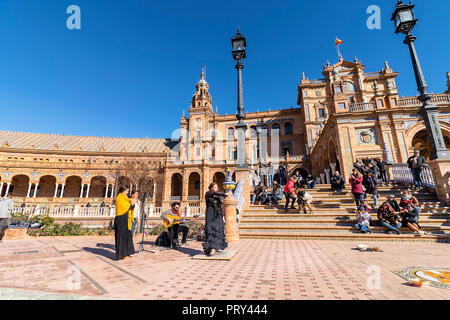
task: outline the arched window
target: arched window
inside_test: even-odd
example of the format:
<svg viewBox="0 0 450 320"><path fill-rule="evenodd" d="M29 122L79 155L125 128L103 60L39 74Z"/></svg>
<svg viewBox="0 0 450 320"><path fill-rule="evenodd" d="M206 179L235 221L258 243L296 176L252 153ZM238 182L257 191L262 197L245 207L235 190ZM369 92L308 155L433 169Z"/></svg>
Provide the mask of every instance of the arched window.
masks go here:
<svg viewBox="0 0 450 320"><path fill-rule="evenodd" d="M357 89L356 85L352 82L345 82L344 89L345 91L349 91L353 92L357 91Z"/></svg>
<svg viewBox="0 0 450 320"><path fill-rule="evenodd" d="M280 125L277 123L273 125L272 128L272 135L275 136L279 136L280 134Z"/></svg>
<svg viewBox="0 0 450 320"><path fill-rule="evenodd" d="M235 138L235 129L233 128L229 128L227 132L228 141L229 140L234 140Z"/></svg>
<svg viewBox="0 0 450 320"><path fill-rule="evenodd" d="M285 135L292 135L293 133L293 127L291 123L289 122L287 122L284 126Z"/></svg>
<svg viewBox="0 0 450 320"><path fill-rule="evenodd" d="M255 126L251 126L250 129L250 138L255 139L257 138L257 131Z"/></svg>
<svg viewBox="0 0 450 320"><path fill-rule="evenodd" d="M260 131L261 136L268 136L268 134L269 130L267 125L262 125Z"/></svg>

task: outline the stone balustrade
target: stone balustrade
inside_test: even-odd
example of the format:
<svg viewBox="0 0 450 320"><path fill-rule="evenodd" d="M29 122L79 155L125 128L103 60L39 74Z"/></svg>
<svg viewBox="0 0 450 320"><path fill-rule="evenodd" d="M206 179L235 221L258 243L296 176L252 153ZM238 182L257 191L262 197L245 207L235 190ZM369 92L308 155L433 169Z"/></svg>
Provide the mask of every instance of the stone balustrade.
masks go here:
<svg viewBox="0 0 450 320"><path fill-rule="evenodd" d="M364 102L362 103L354 103L349 105L349 111L351 112L360 111L364 111L375 110L376 108L376 104L373 102Z"/></svg>
<svg viewBox="0 0 450 320"><path fill-rule="evenodd" d="M113 217L115 216L115 207L80 207L76 205L69 207L55 207L51 208L47 207L15 207L12 211L13 214L22 214L27 216L44 215L48 215L53 218L90 218ZM193 207L188 206L179 208L181 216L185 217L204 216L206 211L206 207ZM171 209L170 207L154 207L150 205L146 207L146 213L149 218L158 218L162 213Z"/></svg>
<svg viewBox="0 0 450 320"><path fill-rule="evenodd" d="M410 169L407 164L404 163L400 164L395 164L389 167L391 179L392 182L406 183L409 184L414 184L412 174ZM432 172L430 166L425 166L425 167L421 174L422 181L424 186L429 187L433 189L437 189L436 188Z"/></svg>
<svg viewBox="0 0 450 320"><path fill-rule="evenodd" d="M421 106L423 103L417 99L417 97L410 97L406 98L400 98L399 101L399 105L402 107L410 107ZM446 94L443 94L439 95L433 95L432 100L431 98L431 103L435 105L445 105L450 104L450 95Z"/></svg>

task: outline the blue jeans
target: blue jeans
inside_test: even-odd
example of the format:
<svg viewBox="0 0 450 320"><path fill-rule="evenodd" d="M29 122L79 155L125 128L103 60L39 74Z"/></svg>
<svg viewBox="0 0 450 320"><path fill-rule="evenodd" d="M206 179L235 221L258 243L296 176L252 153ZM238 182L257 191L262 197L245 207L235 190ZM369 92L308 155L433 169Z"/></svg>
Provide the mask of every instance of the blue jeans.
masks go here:
<svg viewBox="0 0 450 320"><path fill-rule="evenodd" d="M373 194L374 204L375 207L378 207L378 194ZM368 193L366 192L365 192L364 196L364 200L366 198Z"/></svg>
<svg viewBox="0 0 450 320"><path fill-rule="evenodd" d="M382 221L384 222L380 222L380 226L381 226L393 231L399 232L399 230L397 229L401 228L402 224L402 223L399 222L397 225L393 226L389 223Z"/></svg>
<svg viewBox="0 0 450 320"><path fill-rule="evenodd" d="M134 218L133 222L132 223L132 228L131 232L132 230L132 235L134 235L135 230L137 223L137 218Z"/></svg>
<svg viewBox="0 0 450 320"><path fill-rule="evenodd" d="M311 182L307 184L309 189L314 189L315 187L316 182L314 181Z"/></svg>
<svg viewBox="0 0 450 320"><path fill-rule="evenodd" d="M280 185L283 185L283 187L286 183L286 179L285 175L280 174Z"/></svg>
<svg viewBox="0 0 450 320"><path fill-rule="evenodd" d="M357 207L359 207L359 206L364 200L364 194L354 193L353 194L355 201Z"/></svg>
<svg viewBox="0 0 450 320"><path fill-rule="evenodd" d="M274 174L268 174L268 186L271 187L273 186L274 176Z"/></svg>
<svg viewBox="0 0 450 320"><path fill-rule="evenodd" d="M422 188L422 182L421 175L422 169L418 168L411 168L411 170L415 187L418 188Z"/></svg>

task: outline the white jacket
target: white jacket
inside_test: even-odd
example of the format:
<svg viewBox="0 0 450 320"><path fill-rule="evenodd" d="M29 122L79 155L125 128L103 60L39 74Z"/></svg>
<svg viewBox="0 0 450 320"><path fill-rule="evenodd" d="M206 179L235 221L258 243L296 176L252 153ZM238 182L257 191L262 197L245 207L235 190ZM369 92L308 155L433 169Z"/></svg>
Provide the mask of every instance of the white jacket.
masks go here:
<svg viewBox="0 0 450 320"><path fill-rule="evenodd" d="M10 218L10 213L13 208L13 204L14 202L10 198L4 197L2 198L0 198L0 219L9 218Z"/></svg>

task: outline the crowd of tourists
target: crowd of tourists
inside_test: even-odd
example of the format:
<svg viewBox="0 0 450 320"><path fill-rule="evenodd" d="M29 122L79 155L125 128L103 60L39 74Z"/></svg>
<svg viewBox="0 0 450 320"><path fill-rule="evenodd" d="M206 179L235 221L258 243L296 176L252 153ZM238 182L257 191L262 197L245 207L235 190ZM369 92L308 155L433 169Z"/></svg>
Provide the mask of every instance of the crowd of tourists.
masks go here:
<svg viewBox="0 0 450 320"><path fill-rule="evenodd" d="M286 164L280 163L278 170L272 171L273 166L270 162L268 165L268 179L265 179L264 170L259 169L255 171L257 180L252 182L254 189L251 204L271 205L278 206L280 201L286 199L285 211L296 210L295 203L297 202L300 211L302 209L305 214L307 213L306 208L312 213L312 208L311 204L313 199L312 195L305 190L310 189L314 189L316 185L316 181L312 174L302 175L300 170L295 170L293 175L287 180L287 173ZM273 179L273 175L274 171L278 175L278 181ZM261 177L257 174L264 172Z"/></svg>
<svg viewBox="0 0 450 320"><path fill-rule="evenodd" d="M399 229L402 227L406 227L413 231L415 235L424 235L427 233L421 230L419 223L420 205L418 199L407 190L403 191L398 202L394 195L389 195L388 200L379 206L378 203L378 188L381 182L387 181L387 174L380 169L385 168L387 164L383 162L370 160L366 165L358 159L354 164L354 168L349 179L351 185L351 189L357 209L356 214L357 223L355 226L358 230L364 233L371 233L371 228L370 213L376 211L379 226L383 227L386 233L402 234ZM414 179L414 185L413 190L421 190L422 186L420 174L423 169L425 164L425 160L417 150L414 155L408 159L408 164L412 171ZM367 200L367 195L371 195L374 202L374 207L368 204Z"/></svg>

